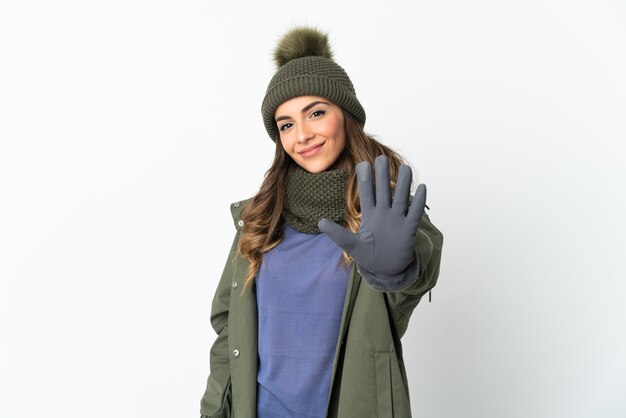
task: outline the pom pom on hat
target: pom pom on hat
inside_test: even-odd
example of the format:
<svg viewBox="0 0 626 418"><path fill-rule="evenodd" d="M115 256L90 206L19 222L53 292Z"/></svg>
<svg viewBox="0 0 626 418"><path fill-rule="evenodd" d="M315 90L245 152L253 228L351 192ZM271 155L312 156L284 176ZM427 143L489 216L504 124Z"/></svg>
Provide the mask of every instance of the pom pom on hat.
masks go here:
<svg viewBox="0 0 626 418"><path fill-rule="evenodd" d="M292 29L283 35L275 48L273 58L278 69L291 60L307 56L320 56L333 60L333 53L327 35L316 28L299 26Z"/></svg>

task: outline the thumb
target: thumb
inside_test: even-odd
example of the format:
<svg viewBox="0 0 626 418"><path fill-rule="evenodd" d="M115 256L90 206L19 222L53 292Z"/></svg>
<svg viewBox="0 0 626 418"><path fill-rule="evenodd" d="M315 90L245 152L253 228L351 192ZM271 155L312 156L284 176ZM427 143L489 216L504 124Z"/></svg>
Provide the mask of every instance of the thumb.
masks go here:
<svg viewBox="0 0 626 418"><path fill-rule="evenodd" d="M343 248L346 252L351 253L354 248L356 247L357 241L355 234L331 220L322 217L318 223L318 227L321 232L325 233L339 246Z"/></svg>

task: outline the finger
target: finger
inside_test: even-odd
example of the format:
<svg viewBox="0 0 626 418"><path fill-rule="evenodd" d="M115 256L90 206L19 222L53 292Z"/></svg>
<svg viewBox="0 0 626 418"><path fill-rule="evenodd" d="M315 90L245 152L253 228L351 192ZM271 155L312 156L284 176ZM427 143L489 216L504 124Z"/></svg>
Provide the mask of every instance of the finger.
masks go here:
<svg viewBox="0 0 626 418"><path fill-rule="evenodd" d="M423 213L426 200L426 188L425 184L420 184L417 189L415 195L412 200L411 205L408 211L407 218L409 222L410 227L416 230L419 226Z"/></svg>
<svg viewBox="0 0 626 418"><path fill-rule="evenodd" d="M392 207L393 211L402 214L404 217L407 213L408 199L412 177L412 170L410 166L406 165L402 165L399 170L396 187L393 198Z"/></svg>
<svg viewBox="0 0 626 418"><path fill-rule="evenodd" d="M355 234L339 225L331 220L323 218L318 222L318 226L321 232L325 233L339 246L349 253L356 247L357 241Z"/></svg>
<svg viewBox="0 0 626 418"><path fill-rule="evenodd" d="M384 155L379 155L375 160L375 177L376 199L376 206L382 205L383 208L390 208L390 193L389 170L388 158Z"/></svg>
<svg viewBox="0 0 626 418"><path fill-rule="evenodd" d="M357 177L357 182L360 199L361 212L363 217L367 217L375 205L371 177L371 167L369 161L361 161L356 165L355 169Z"/></svg>

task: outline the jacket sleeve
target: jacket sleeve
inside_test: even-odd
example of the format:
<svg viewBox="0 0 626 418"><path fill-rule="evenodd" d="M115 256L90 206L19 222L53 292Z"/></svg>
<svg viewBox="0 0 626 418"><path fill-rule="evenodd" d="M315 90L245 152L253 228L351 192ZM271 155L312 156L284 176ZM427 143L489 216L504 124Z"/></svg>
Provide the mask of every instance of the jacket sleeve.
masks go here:
<svg viewBox="0 0 626 418"><path fill-rule="evenodd" d="M230 418L231 412L232 396L228 341L228 323L230 296L232 285L233 265L235 258L240 232L238 228L234 239L224 268L212 302L211 315L210 319L212 327L217 334L217 338L214 342L210 351L210 373L207 380L206 390L201 400L201 406L200 410L201 418Z"/></svg>
<svg viewBox="0 0 626 418"><path fill-rule="evenodd" d="M413 284L406 289L400 292L388 292L386 295L393 312L398 327L399 335L402 336L408 326L409 319L414 309L420 301L423 295L430 291L436 284L439 276L443 242L443 233L432 223L428 214L424 213L417 234L416 251L419 258L419 267L417 277Z"/></svg>
<svg viewBox="0 0 626 418"><path fill-rule="evenodd" d="M386 289L380 287L375 290L385 291L390 310L398 329L399 335L402 336L406 330L411 314L420 301L423 295L430 291L437 283L440 267L443 242L443 233L431 222L429 214L424 211L417 233L417 238L415 246L415 252L416 258L398 278L390 283L390 287ZM359 269L359 272L367 283L383 284L385 278L372 277L371 273ZM403 283L402 288L397 291L398 283Z"/></svg>

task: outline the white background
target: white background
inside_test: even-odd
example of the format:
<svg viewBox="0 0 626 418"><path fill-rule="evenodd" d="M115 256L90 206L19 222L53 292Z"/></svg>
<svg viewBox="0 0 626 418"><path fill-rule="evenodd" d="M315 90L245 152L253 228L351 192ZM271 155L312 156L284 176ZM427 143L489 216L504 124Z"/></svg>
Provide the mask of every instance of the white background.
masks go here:
<svg viewBox="0 0 626 418"><path fill-rule="evenodd" d="M337 61L348 71L367 114L366 130L410 159L417 181L427 184L431 219L445 236L439 284L417 307L404 342L414 416L432 418L622 418L626 416L626 238L626 169L626 4L622 1L500 1L344 2L74 1L0 1L0 418L43 416L47 418L197 417L209 369L209 349L215 337L209 322L210 303L235 231L228 204L254 195L273 156L273 144L263 128L259 107L274 69L270 54L280 35L294 24L312 24L329 33Z"/></svg>

